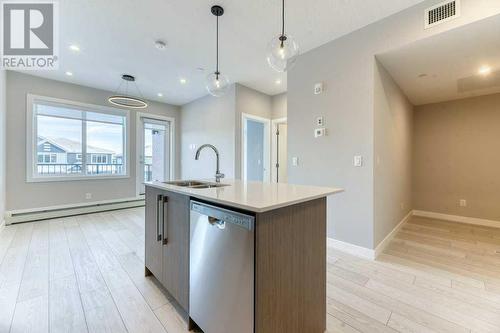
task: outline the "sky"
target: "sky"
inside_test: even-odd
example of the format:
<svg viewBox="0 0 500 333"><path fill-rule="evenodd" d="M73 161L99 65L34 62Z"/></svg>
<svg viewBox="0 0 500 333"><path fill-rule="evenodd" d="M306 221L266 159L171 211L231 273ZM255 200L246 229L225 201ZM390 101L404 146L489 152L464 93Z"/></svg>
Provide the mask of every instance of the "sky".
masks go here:
<svg viewBox="0 0 500 333"><path fill-rule="evenodd" d="M96 147L107 149L113 151L118 154L123 154L123 144L122 140L123 136L123 129L122 125L102 123L87 121L87 144ZM39 115L37 127L38 131L38 135L51 138L66 138L74 141L81 142L82 140L82 125L81 120L59 118L43 116Z"/></svg>

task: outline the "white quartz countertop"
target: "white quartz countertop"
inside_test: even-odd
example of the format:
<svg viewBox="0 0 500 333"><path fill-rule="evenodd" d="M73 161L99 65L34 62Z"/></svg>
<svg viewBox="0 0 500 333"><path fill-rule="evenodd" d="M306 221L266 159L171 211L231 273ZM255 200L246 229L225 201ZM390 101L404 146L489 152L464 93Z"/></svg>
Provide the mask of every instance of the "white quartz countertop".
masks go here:
<svg viewBox="0 0 500 333"><path fill-rule="evenodd" d="M344 189L312 186L297 185L278 183L267 183L250 181L246 182L239 180L223 180L220 182L229 186L213 188L199 189L171 185L160 182L149 182L144 185L187 195L215 203L259 213L308 201L332 195L343 191Z"/></svg>

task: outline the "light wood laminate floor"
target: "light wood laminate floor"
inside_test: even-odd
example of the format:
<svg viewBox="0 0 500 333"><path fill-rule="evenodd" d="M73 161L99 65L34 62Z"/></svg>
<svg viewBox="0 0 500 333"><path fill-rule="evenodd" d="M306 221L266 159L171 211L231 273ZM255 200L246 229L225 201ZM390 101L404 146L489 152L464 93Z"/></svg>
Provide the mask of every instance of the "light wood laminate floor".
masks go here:
<svg viewBox="0 0 500 333"><path fill-rule="evenodd" d="M152 277L144 277L144 209L139 208L7 226L0 234L0 332L186 332L185 326L166 296ZM500 332L500 230L413 217L402 229L383 254L375 261L363 260L332 249L328 249L327 304L328 332Z"/></svg>

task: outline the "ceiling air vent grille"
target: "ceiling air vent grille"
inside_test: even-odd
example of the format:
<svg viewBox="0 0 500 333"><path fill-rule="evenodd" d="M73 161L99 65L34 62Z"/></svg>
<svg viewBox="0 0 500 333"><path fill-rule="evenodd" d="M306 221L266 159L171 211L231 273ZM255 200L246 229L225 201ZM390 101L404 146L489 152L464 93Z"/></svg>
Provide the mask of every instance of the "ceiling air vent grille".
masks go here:
<svg viewBox="0 0 500 333"><path fill-rule="evenodd" d="M429 8L425 10L425 29L429 28L456 18L460 16L460 4L459 0L454 0L452 1L447 1L434 6Z"/></svg>

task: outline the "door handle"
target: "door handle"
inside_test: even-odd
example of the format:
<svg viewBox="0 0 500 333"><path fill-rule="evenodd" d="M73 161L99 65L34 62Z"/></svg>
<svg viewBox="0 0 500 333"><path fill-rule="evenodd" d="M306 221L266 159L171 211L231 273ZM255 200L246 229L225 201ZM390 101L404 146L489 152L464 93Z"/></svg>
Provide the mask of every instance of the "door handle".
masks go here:
<svg viewBox="0 0 500 333"><path fill-rule="evenodd" d="M162 203L162 221L163 219L162 228L163 240L162 242L165 246L168 242L168 198L167 196L163 196ZM167 212L167 214L164 213Z"/></svg>
<svg viewBox="0 0 500 333"><path fill-rule="evenodd" d="M162 239L161 229L160 224L162 220L163 212L163 208L161 208L163 201L163 195L159 194L161 195L157 195L157 200L156 205L157 203L156 210L156 227L157 237L157 241L161 241Z"/></svg>

